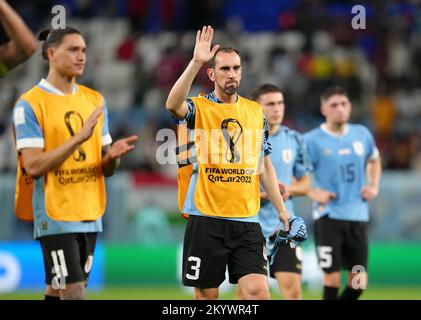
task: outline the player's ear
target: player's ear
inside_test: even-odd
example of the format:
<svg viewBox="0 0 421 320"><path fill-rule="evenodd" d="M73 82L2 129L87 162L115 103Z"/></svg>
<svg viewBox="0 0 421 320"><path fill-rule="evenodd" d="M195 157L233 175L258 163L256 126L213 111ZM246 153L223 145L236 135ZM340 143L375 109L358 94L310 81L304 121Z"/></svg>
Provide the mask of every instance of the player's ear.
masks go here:
<svg viewBox="0 0 421 320"><path fill-rule="evenodd" d="M325 117L326 115L326 106L324 102L321 102L320 109L320 113L323 114L321 115Z"/></svg>
<svg viewBox="0 0 421 320"><path fill-rule="evenodd" d="M54 56L55 50L53 47L49 47L48 46L47 51L48 60L51 61L51 60Z"/></svg>
<svg viewBox="0 0 421 320"><path fill-rule="evenodd" d="M212 68L208 68L207 70L207 74L210 79L210 80L214 82L215 80L215 76L214 69Z"/></svg>

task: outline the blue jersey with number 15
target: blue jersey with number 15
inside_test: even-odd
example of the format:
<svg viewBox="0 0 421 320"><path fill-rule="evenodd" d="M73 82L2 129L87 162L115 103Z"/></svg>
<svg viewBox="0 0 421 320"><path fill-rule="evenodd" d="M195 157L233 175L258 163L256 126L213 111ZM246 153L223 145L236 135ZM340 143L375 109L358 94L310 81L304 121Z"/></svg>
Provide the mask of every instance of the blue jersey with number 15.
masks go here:
<svg viewBox="0 0 421 320"><path fill-rule="evenodd" d="M315 219L327 215L333 219L352 221L369 221L368 203L362 197L361 188L366 185L366 164L368 160L373 159L379 155L372 135L367 128L361 125L348 124L343 135L337 135L329 132L325 125L324 125L305 134L304 138L307 144L310 158L313 166L315 186L325 190L330 191L336 194L336 198L329 201L327 205L323 206L317 203L313 203L313 215Z"/></svg>

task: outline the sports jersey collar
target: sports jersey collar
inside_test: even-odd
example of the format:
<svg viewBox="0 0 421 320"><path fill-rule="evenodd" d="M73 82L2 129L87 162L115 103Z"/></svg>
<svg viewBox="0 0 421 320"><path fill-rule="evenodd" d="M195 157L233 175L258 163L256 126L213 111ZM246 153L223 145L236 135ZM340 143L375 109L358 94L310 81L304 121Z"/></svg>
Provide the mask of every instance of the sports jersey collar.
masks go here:
<svg viewBox="0 0 421 320"><path fill-rule="evenodd" d="M347 135L349 128L348 124L345 125L345 128L343 133L337 133L333 132L328 129L326 124L324 122L320 127L324 132L334 137L341 137Z"/></svg>
<svg viewBox="0 0 421 320"><path fill-rule="evenodd" d="M223 103L222 101L217 98L215 92L211 92L211 93L205 95L205 98L211 101L217 103L221 103L219 104Z"/></svg>
<svg viewBox="0 0 421 320"><path fill-rule="evenodd" d="M45 79L44 78L39 82L38 86L39 86L49 92L52 93L62 96L66 95L60 90L55 87L51 84ZM77 90L77 86L75 83L72 94L75 94Z"/></svg>
<svg viewBox="0 0 421 320"><path fill-rule="evenodd" d="M217 97L214 91L210 93L205 95L205 98L215 103L222 104L223 104L223 102L217 98ZM238 102L238 97L237 95L237 101L235 102Z"/></svg>
<svg viewBox="0 0 421 320"><path fill-rule="evenodd" d="M280 125L278 129L275 133L274 133L269 136L276 136L280 134L281 132L286 131L287 128L285 126L281 125Z"/></svg>

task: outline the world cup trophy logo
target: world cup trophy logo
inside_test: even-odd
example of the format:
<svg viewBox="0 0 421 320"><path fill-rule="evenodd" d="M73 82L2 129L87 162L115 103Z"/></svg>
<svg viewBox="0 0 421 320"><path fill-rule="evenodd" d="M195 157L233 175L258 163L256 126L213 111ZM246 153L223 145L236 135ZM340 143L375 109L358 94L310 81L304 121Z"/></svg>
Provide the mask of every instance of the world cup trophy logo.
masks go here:
<svg viewBox="0 0 421 320"><path fill-rule="evenodd" d="M226 160L230 163L238 163L240 160L240 154L235 147L239 140L243 132L243 128L238 120L232 118L228 118L223 120L221 126L222 134L228 146L225 155Z"/></svg>
<svg viewBox="0 0 421 320"><path fill-rule="evenodd" d="M74 111L70 111L65 114L65 122L71 136L73 136L82 129L83 125L84 124L83 119L80 114ZM75 161L81 162L86 160L86 153L80 145L77 150L73 153L73 157Z"/></svg>

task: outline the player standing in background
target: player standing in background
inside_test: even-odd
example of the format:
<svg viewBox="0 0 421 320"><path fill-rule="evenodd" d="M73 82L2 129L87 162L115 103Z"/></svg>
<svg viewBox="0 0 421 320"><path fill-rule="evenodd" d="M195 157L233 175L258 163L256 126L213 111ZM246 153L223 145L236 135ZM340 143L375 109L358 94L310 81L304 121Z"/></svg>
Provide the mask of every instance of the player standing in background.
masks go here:
<svg viewBox="0 0 421 320"><path fill-rule="evenodd" d="M76 77L83 75L86 59L86 46L82 35L75 28L68 27L64 29L46 30L40 33L39 38L43 43L42 51L44 59L48 60L50 68L47 79L43 79L35 86L20 97L15 105L13 116L15 135L19 161L15 199L15 206L18 217L25 220L34 220L34 237L40 241L44 260L47 287L45 294L45 300L74 299L84 299L86 282L91 270L97 233L102 231L102 218L106 204L105 176L111 176L117 168L121 156L132 150L136 136L118 140L111 146L112 139L109 133L106 102L100 93L84 86L76 84Z"/></svg>
<svg viewBox="0 0 421 320"><path fill-rule="evenodd" d="M271 160L275 169L278 182L286 206L290 215L294 217L294 209L291 197L306 195L311 188L310 167L306 145L299 133L281 125L285 112L284 97L281 91L277 86L270 84L264 84L253 90L252 99L261 105L265 113L269 130L269 137L268 141L272 147ZM277 252L269 268L271 277L276 278L280 289L285 299L290 300L302 299L301 287L302 257L301 246L295 246L290 243L279 244ZM279 220L275 209L264 191L261 191L261 207L259 213L259 221L266 240L279 224Z"/></svg>
<svg viewBox="0 0 421 320"><path fill-rule="evenodd" d="M10 41L0 46L0 77L4 76L7 72L33 55L36 50L36 44L34 36L19 16L10 6L6 1L0 0L0 21Z"/></svg>
<svg viewBox="0 0 421 320"><path fill-rule="evenodd" d="M313 215L315 220L315 237L316 247L319 264L324 273L324 299L335 299L356 300L361 295L367 284L368 237L367 232L369 217L368 202L376 197L379 191L379 184L381 173L381 159L373 137L367 128L361 125L348 123L352 106L346 92L341 87L330 87L321 97L321 112L326 121L320 127L305 134L304 138L307 143L314 171L314 181L317 187L310 191L309 196L313 201ZM348 272L347 285L339 297L338 293L341 283L341 276L340 271L343 266Z"/></svg>
<svg viewBox="0 0 421 320"><path fill-rule="evenodd" d="M189 179L187 183L178 185L187 185L186 195L181 197L182 212L189 215L184 239L182 279L184 285L195 287L195 299L216 299L219 294L219 287L224 280L227 264L230 283L240 283L245 299L270 299L267 277L267 261L265 251L265 240L262 234L257 215L260 207L260 181L264 187L276 210L279 219L283 221L289 231L289 216L282 199L274 170L269 157L270 152L263 110L257 103L239 96L237 92L240 83L242 70L239 52L232 48L221 48L217 45L210 49L214 30L208 26L197 32L193 58L170 92L165 106L179 122L187 125L190 142L178 148L179 154L187 149L190 153L189 165L183 168L191 168L191 172L179 171L179 179ZM209 61L208 76L214 83L214 91L209 94L187 99L192 82L203 65Z"/></svg>

